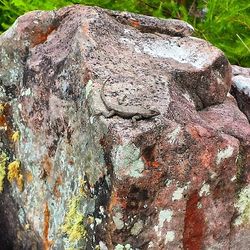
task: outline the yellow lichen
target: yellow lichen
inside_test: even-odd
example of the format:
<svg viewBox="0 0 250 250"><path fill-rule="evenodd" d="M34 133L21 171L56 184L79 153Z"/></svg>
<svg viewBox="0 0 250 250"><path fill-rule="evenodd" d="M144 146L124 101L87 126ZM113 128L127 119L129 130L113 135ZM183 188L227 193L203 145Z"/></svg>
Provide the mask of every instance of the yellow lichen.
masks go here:
<svg viewBox="0 0 250 250"><path fill-rule="evenodd" d="M5 171L6 165L7 157L5 153L1 153L0 158L0 193L2 193L3 189L4 179L6 175L6 169Z"/></svg>
<svg viewBox="0 0 250 250"><path fill-rule="evenodd" d="M86 185L87 184L87 180L86 182L82 177L79 178L79 182L80 186L79 184L80 188L79 186L79 191L82 196L86 198L88 196L87 193L88 193L88 189Z"/></svg>
<svg viewBox="0 0 250 250"><path fill-rule="evenodd" d="M4 113L5 105L4 103L0 103L0 115L2 115Z"/></svg>
<svg viewBox="0 0 250 250"><path fill-rule="evenodd" d="M8 165L8 173L7 177L10 183L13 183L15 181L20 192L24 191L23 190L23 175L21 174L20 165L20 161L16 160L12 162Z"/></svg>
<svg viewBox="0 0 250 250"><path fill-rule="evenodd" d="M21 132L17 131L13 133L11 138L13 142L17 142L20 138L20 133Z"/></svg>
<svg viewBox="0 0 250 250"><path fill-rule="evenodd" d="M66 234L66 235L71 243L73 243L85 238L86 234L86 230L84 224L84 218L83 214L79 211L80 207L80 203L81 197L79 196L74 196L70 201L68 205L68 211L66 215L64 223L61 228L62 233Z"/></svg>

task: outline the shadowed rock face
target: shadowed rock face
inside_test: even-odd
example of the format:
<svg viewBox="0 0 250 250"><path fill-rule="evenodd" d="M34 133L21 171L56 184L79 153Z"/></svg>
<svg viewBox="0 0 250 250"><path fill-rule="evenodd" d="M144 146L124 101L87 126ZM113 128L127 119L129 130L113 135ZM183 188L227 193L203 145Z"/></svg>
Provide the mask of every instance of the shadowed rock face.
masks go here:
<svg viewBox="0 0 250 250"><path fill-rule="evenodd" d="M1 111L0 116L1 150L8 156L7 163L19 159L21 163L17 178L10 184L5 176L0 213L7 216L0 218L0 223L6 230L8 240L13 239L11 247L18 249L65 249L69 248L86 249L139 249L235 249L249 249L249 203L250 129L248 121L238 108L235 100L228 92L231 85L231 67L222 52L204 41L190 36L193 29L185 23L175 20L160 20L133 14L108 11L92 7L73 6L50 12L35 11L20 17L12 27L0 37L0 50ZM157 109L161 114L150 119L143 119L134 124L128 119L117 116L105 118L99 114L106 109L100 98L101 85L108 79L104 93L109 102L121 105ZM15 204L12 213L4 213L11 204ZM20 139L16 140L13 134L20 131ZM4 242L3 230L1 230L0 243ZM25 186L20 189L20 179Z"/></svg>

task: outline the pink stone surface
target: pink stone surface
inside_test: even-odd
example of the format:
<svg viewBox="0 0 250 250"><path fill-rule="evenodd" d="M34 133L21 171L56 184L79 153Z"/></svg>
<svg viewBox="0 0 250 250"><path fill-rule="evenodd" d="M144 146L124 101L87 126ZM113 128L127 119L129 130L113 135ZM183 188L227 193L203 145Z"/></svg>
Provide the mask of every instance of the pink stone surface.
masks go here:
<svg viewBox="0 0 250 250"><path fill-rule="evenodd" d="M17 239L13 246L17 249L30 249L34 244L39 249L94 249L98 246L102 249L183 249L187 250L210 249L249 250L250 217L249 213L250 153L250 127L246 116L240 111L234 98L228 93L232 79L231 66L221 51L207 42L190 36L190 25L173 22L166 32L166 26L161 29L162 22L142 16L119 14L93 7L73 6L50 12L35 11L19 18L12 28L0 37L1 54L0 58L1 102L9 106L1 114L1 150L8 152L10 159L19 159L22 164L22 173L24 177L24 189L21 194L15 184L9 184L5 179L5 188L1 198L0 214L7 214L7 218L0 230L0 243L3 233L7 234L6 247L12 239ZM106 118L99 114L106 109L100 98L101 86L109 76L109 81L105 89L106 98L112 103L158 109L161 114L150 119L143 119L134 124L128 119L117 116ZM80 224L86 233L73 240L69 232L62 233L62 226L66 223L72 201L77 201L74 216L78 214L84 215ZM22 136L18 142L11 141L11 134L18 130ZM180 24L185 28L182 34L174 32ZM7 207L12 207L14 213L4 213ZM157 23L153 28L149 26L153 21Z"/></svg>

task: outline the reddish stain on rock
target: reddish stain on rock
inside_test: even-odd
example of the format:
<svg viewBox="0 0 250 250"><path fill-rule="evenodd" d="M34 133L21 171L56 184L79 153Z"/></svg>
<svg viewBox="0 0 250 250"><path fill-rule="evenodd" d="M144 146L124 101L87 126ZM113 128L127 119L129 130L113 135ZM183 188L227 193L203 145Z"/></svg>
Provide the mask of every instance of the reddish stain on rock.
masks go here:
<svg viewBox="0 0 250 250"><path fill-rule="evenodd" d="M132 19L130 20L129 21L129 22L132 27L139 28L140 26L140 22L138 20Z"/></svg>
<svg viewBox="0 0 250 250"><path fill-rule="evenodd" d="M50 242L48 238L49 232L49 227L50 215L50 211L48 205L48 204L46 201L44 212L44 221L43 238L44 246L44 250L49 250L51 245L51 240Z"/></svg>
<svg viewBox="0 0 250 250"><path fill-rule="evenodd" d="M198 250L202 249L202 245L204 233L204 229L205 223L204 213L202 208L198 208L199 196L197 191L192 194L187 202L186 208L185 221L183 237L183 246L185 250Z"/></svg>
<svg viewBox="0 0 250 250"><path fill-rule="evenodd" d="M47 155L45 155L43 160L42 161L43 168L42 170L41 179L45 179L50 176L51 171L52 169L52 165L53 165L49 156Z"/></svg>
<svg viewBox="0 0 250 250"><path fill-rule="evenodd" d="M58 188L61 184L62 186L62 176L58 176L56 179L53 189L53 193L56 198L59 199L61 196L61 194Z"/></svg>
<svg viewBox="0 0 250 250"><path fill-rule="evenodd" d="M41 31L37 26L36 30L34 30L34 34L35 34L32 38L32 47L34 47L39 44L44 43L47 39L47 38L51 32L52 32L57 28L53 26L51 26L45 31L47 32L45 32Z"/></svg>

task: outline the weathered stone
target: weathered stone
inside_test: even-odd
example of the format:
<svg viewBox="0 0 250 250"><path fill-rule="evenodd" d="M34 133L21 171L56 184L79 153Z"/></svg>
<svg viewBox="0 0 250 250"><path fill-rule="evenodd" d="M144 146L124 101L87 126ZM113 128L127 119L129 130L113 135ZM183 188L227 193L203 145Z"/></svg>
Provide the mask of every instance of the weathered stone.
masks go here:
<svg viewBox="0 0 250 250"><path fill-rule="evenodd" d="M233 65L233 73L231 93L236 98L238 105L240 109L247 117L249 122L250 122L250 69L248 68L244 68L237 66Z"/></svg>
<svg viewBox="0 0 250 250"><path fill-rule="evenodd" d="M50 12L35 11L20 17L10 29L0 37L1 121L1 148L8 158L8 164L18 159L21 163L15 181L9 184L6 176L1 201L1 231L0 243L10 244L17 249L53 249L212 249L249 249L250 217L249 213L250 151L250 126L244 114L239 110L233 97L228 94L231 83L231 67L222 52L203 40L188 36L191 32L190 26L178 21L171 21L171 27L161 27L165 22L150 18L132 14L113 12L93 7L73 6ZM105 118L99 114L106 109L100 98L101 85L109 78L105 90L106 97L110 102L156 109L162 114L150 119L143 119L134 124L130 120L119 117ZM22 193L17 184L23 180L24 187ZM157 28L149 27L155 21ZM5 212L12 205L11 213ZM182 28L173 33L180 24Z"/></svg>

